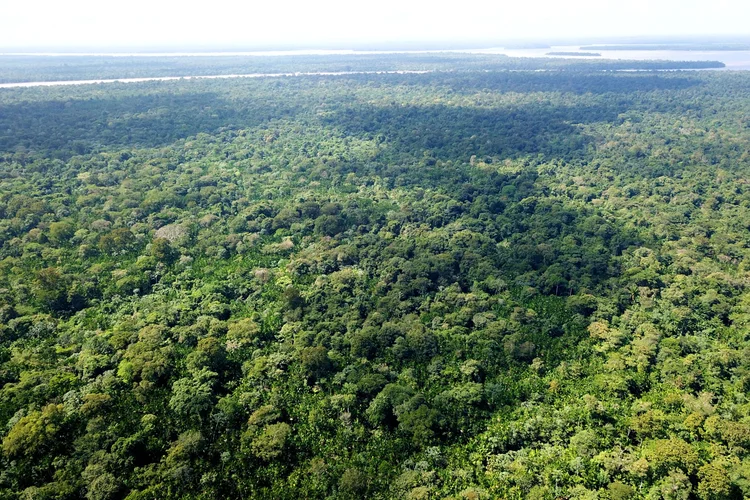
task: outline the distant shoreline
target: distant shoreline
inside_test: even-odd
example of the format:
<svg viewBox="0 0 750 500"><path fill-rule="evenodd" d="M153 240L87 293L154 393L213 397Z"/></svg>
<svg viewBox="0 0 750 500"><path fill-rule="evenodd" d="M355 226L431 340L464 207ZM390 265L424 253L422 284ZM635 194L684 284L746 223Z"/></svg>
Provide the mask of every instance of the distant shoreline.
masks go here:
<svg viewBox="0 0 750 500"><path fill-rule="evenodd" d="M80 80L67 80L0 83L0 89L26 88L87 85L117 83L138 83L160 81L198 80L227 79L235 79L246 78L250 79L267 78L281 78L315 76L342 76L365 75L416 75L440 72L442 70L393 70L389 71L354 71L332 72L299 72L277 73L232 74L224 75L200 75L148 77L104 79ZM667 72L723 69L716 65L716 67L632 69L598 69L590 71L611 72ZM567 70L556 68L547 68L545 69L511 69L495 70L499 72L562 72Z"/></svg>
<svg viewBox="0 0 750 500"><path fill-rule="evenodd" d="M554 52L549 52L544 55L551 56L555 56L576 57L601 57L601 54L596 52L580 52L552 51Z"/></svg>
<svg viewBox="0 0 750 500"><path fill-rule="evenodd" d="M21 88L75 85L82 85L116 83L138 83L154 81L165 81L211 79L254 78L275 78L309 76L345 76L369 74L375 75L380 74L424 74L432 72L427 70L394 70L390 71L359 71L337 72L302 72L235 74L223 75L201 75L126 78L81 80L66 80L52 81L22 82L0 83L0 88Z"/></svg>
<svg viewBox="0 0 750 500"><path fill-rule="evenodd" d="M593 51L597 50L606 51L750 51L750 44L621 44L619 45L592 45L579 47L583 51Z"/></svg>

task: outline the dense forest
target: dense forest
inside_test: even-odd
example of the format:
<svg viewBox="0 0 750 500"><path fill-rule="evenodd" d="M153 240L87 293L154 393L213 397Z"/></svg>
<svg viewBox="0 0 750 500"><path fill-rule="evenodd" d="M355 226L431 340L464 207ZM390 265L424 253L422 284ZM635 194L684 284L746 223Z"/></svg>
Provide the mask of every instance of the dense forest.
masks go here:
<svg viewBox="0 0 750 500"><path fill-rule="evenodd" d="M472 58L457 72L208 80L0 89L0 499L323 498L490 499L742 499L750 490L750 73L713 72L471 71Z"/></svg>

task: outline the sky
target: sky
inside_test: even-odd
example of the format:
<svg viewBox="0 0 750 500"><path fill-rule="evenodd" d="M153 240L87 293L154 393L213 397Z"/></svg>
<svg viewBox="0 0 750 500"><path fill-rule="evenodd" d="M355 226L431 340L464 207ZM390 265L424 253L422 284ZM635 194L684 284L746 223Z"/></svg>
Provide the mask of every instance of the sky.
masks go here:
<svg viewBox="0 0 750 500"><path fill-rule="evenodd" d="M376 0L243 0L0 0L0 49L77 47L102 48L115 46L132 47L244 47L249 50L260 47L341 48L354 44L432 41L523 40L578 39L621 36L674 35L750 35L750 0L517 0L512 2L501 0Z"/></svg>

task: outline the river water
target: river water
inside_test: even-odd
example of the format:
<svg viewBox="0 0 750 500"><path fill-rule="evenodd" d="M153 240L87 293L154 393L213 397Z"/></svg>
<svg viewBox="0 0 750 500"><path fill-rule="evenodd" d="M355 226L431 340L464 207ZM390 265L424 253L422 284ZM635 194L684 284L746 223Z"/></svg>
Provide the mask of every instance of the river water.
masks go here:
<svg viewBox="0 0 750 500"><path fill-rule="evenodd" d="M74 53L0 53L0 56L58 56L121 57L215 57L238 56L280 56L329 55L352 55L421 54L447 52L456 53L491 54L502 54L514 57L565 57L563 56L547 56L547 52L582 52L579 45L573 46L553 46L549 48L527 49L508 49L501 47L477 49L402 51L318 50L259 51L241 52L158 52ZM750 70L750 51L695 51L661 50L657 51L645 50L597 50L588 52L601 53L601 57L590 56L585 58L628 60L659 60L688 61L717 60L725 63L728 70Z"/></svg>
<svg viewBox="0 0 750 500"><path fill-rule="evenodd" d="M602 55L601 57L591 56L576 56L576 58L599 59L638 60L705 61L720 61L726 64L726 70L750 70L750 51L695 51L661 50L588 50L584 52L594 52ZM505 54L512 57L563 57L561 56L545 56L549 52L582 52L579 46L555 46L545 49L512 49L494 48L472 51L473 53L496 54Z"/></svg>
<svg viewBox="0 0 750 500"><path fill-rule="evenodd" d="M181 76L149 77L110 79L79 80L34 82L0 83L0 88L20 88L54 86L71 85L100 84L105 83L133 83L155 81L187 80L196 79L219 79L242 78L273 78L288 77L311 76L339 76L373 74L424 74L431 71L419 70L396 70L394 71L360 71L338 72L306 72L284 73L263 73L241 74L214 75Z"/></svg>

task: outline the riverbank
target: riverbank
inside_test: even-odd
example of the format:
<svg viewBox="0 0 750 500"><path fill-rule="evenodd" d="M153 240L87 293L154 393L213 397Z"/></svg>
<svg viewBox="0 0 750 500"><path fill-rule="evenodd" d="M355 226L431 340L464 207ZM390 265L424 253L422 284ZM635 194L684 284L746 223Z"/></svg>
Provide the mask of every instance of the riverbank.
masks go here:
<svg viewBox="0 0 750 500"><path fill-rule="evenodd" d="M56 81L30 82L0 83L0 88L20 88L54 86L117 83L136 83L154 81L166 81L200 79L219 79L242 78L274 78L289 77L312 76L339 76L369 74L422 74L431 72L429 71L421 71L397 70L395 71L368 71L332 72L314 72L274 73L235 74L231 75L201 75L179 76L152 77L84 80Z"/></svg>

